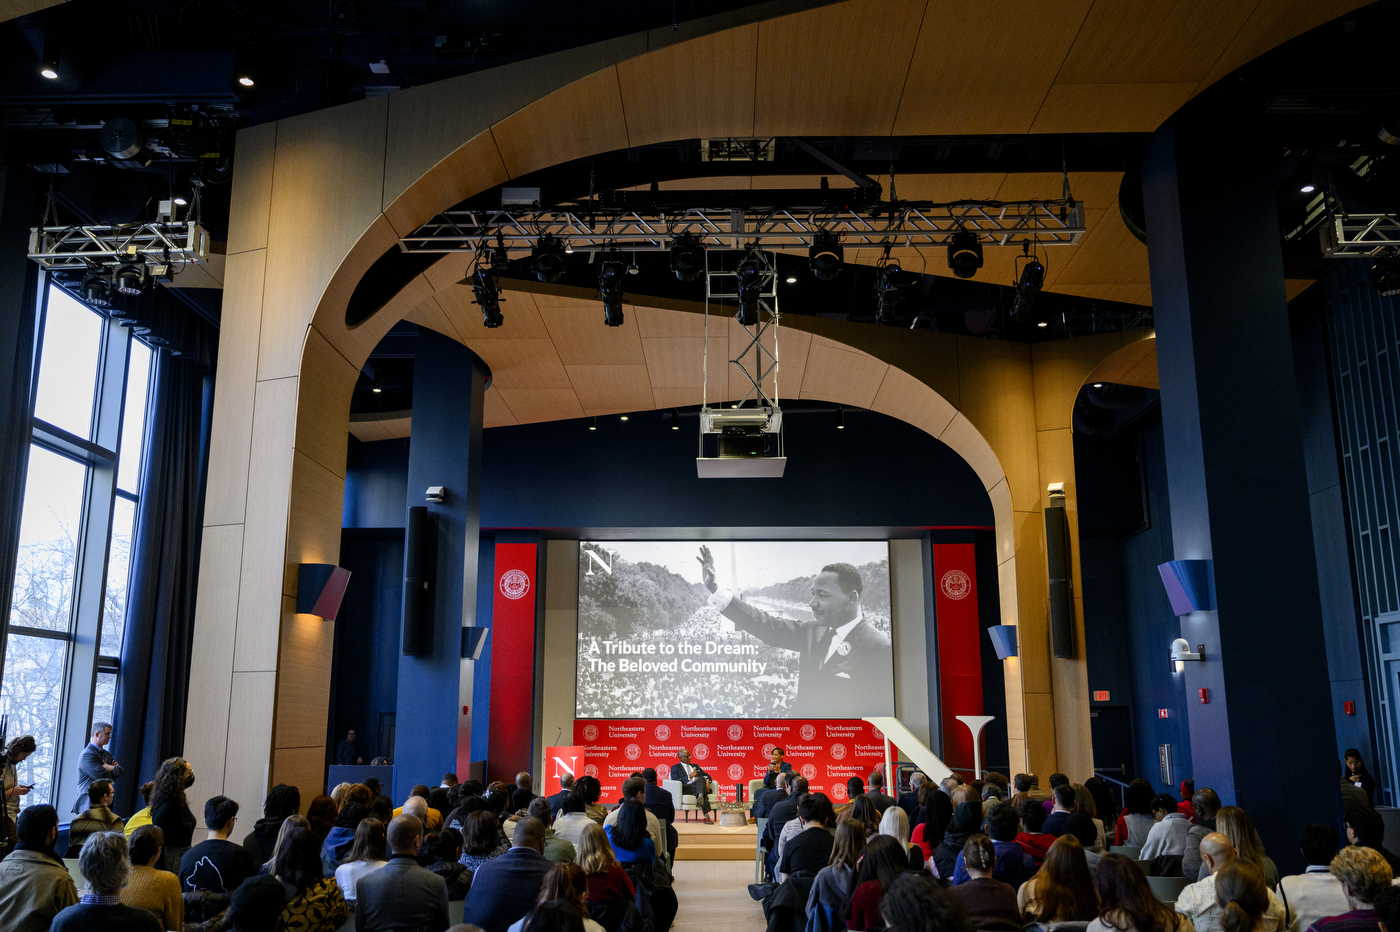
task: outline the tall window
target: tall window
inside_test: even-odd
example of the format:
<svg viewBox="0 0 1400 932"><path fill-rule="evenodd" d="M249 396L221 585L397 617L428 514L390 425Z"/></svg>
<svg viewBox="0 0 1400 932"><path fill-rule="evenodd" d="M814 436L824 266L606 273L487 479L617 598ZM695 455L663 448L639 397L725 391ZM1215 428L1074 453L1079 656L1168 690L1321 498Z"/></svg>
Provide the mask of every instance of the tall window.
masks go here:
<svg viewBox="0 0 1400 932"><path fill-rule="evenodd" d="M153 360L152 351L57 287L49 286L40 305L42 336L36 368L33 421L10 620L0 692L0 711L9 716L8 737L33 734L39 749L18 767L20 781L35 785L22 804L63 803L58 797L64 771L73 771L93 720L111 720L125 622L127 590L136 525Z"/></svg>

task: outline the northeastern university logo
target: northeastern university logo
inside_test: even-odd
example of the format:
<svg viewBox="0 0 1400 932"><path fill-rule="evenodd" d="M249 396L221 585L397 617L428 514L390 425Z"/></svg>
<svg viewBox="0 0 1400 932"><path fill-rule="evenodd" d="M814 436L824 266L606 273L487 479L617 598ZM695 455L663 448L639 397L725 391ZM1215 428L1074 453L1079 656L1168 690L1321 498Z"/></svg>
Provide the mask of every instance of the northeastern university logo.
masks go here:
<svg viewBox="0 0 1400 932"><path fill-rule="evenodd" d="M845 800L847 797L847 791L845 786L840 783L834 783L831 788L831 796L837 800Z"/></svg>
<svg viewBox="0 0 1400 932"><path fill-rule="evenodd" d="M947 572L941 578L940 586L945 596L952 600L960 600L966 597L971 591L971 581L968 575L963 571L954 569Z"/></svg>
<svg viewBox="0 0 1400 932"><path fill-rule="evenodd" d="M817 768L812 764L807 764L802 766L801 771L802 776L806 777L809 781L816 778L817 772Z"/></svg>
<svg viewBox="0 0 1400 932"><path fill-rule="evenodd" d="M502 575L500 581L500 590L507 599L517 600L525 596L530 588L530 581L528 575L519 569L512 569Z"/></svg>
<svg viewBox="0 0 1400 932"><path fill-rule="evenodd" d="M599 730L596 725L589 724L584 727L583 731L583 735L586 740L591 742L597 739L599 735Z"/></svg>
<svg viewBox="0 0 1400 932"><path fill-rule="evenodd" d="M838 743L833 743L829 749L829 756L834 760L842 760L847 754L847 749L844 744Z"/></svg>
<svg viewBox="0 0 1400 932"><path fill-rule="evenodd" d="M664 724L655 726L654 733L657 740L664 741L670 737L671 731L669 727Z"/></svg>
<svg viewBox="0 0 1400 932"><path fill-rule="evenodd" d="M801 726L800 733L801 738L805 741L809 741L814 739L816 735L816 728L811 724L805 724Z"/></svg>
<svg viewBox="0 0 1400 932"><path fill-rule="evenodd" d="M692 754L695 760L705 760L708 756L710 751L707 745L703 744L696 744L692 750Z"/></svg>
<svg viewBox="0 0 1400 932"><path fill-rule="evenodd" d="M732 741L737 741L743 738L743 730L741 726L736 724L731 724L727 730L727 737Z"/></svg>
<svg viewBox="0 0 1400 932"><path fill-rule="evenodd" d="M728 776L730 780L738 781L743 777L744 769L742 765L736 763L730 765L728 769Z"/></svg>
<svg viewBox="0 0 1400 932"><path fill-rule="evenodd" d="M629 744L626 748L624 753L628 760L634 761L640 758L642 752L638 744Z"/></svg>

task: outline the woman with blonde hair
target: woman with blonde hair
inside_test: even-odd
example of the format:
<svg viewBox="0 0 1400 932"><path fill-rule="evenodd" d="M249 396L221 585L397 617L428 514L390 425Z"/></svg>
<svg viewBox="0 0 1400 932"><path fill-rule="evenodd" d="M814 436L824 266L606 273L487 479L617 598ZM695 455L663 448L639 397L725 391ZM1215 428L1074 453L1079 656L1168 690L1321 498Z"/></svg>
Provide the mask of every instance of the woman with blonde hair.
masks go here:
<svg viewBox="0 0 1400 932"><path fill-rule="evenodd" d="M1215 900L1217 907L1221 910L1218 921L1223 932L1265 932L1263 917L1270 904L1269 893L1262 872L1253 862L1240 859L1221 869L1215 876Z"/></svg>
<svg viewBox="0 0 1400 932"><path fill-rule="evenodd" d="M329 795L336 805L337 810L343 808L346 795L353 784L347 782L343 782L332 789Z"/></svg>
<svg viewBox="0 0 1400 932"><path fill-rule="evenodd" d="M1095 826L1096 834L1095 844L1090 847L1096 852L1102 852L1106 841L1105 826L1103 820L1097 810L1097 804L1090 790L1083 784L1070 784L1075 794L1075 811L1089 817Z"/></svg>
<svg viewBox="0 0 1400 932"><path fill-rule="evenodd" d="M583 929L587 932L604 932L604 927L588 916L587 885L589 880L584 870L575 863L561 863L553 866L544 877L536 905L560 901L578 908L583 914ZM521 932L528 919L528 914L508 927L507 932Z"/></svg>
<svg viewBox="0 0 1400 932"><path fill-rule="evenodd" d="M580 837L576 860L587 876L587 903L603 906L616 899L635 899L635 888L630 878L617 860L611 843L602 827L594 823L584 827Z"/></svg>
<svg viewBox="0 0 1400 932"><path fill-rule="evenodd" d="M335 868L334 877L349 908L353 910L357 897L357 881L366 874L383 867L387 864L386 827L382 821L371 816L363 819L355 829L352 846L347 860Z"/></svg>
<svg viewBox="0 0 1400 932"><path fill-rule="evenodd" d="M1261 872L1268 887L1273 890L1279 884L1279 873L1275 864L1266 854L1261 838L1245 811L1237 806L1224 806L1218 810L1216 818L1216 831L1229 838L1241 860L1253 863Z"/></svg>
<svg viewBox="0 0 1400 932"><path fill-rule="evenodd" d="M878 834L893 837L908 851L909 870L922 870L925 862L924 854L920 846L910 843L910 833L907 814L900 806L894 805L889 807L879 821Z"/></svg>
<svg viewBox="0 0 1400 932"><path fill-rule="evenodd" d="M312 829L306 817L296 814L289 816L283 821L272 850L269 860L261 866L260 873L271 874L281 851L285 848L288 835L293 828Z"/></svg>
<svg viewBox="0 0 1400 932"><path fill-rule="evenodd" d="M1090 921L1098 917L1099 905L1082 844L1075 836L1067 834L1057 839L1051 846L1039 871L1022 885L1018 893L1017 902L1027 922Z"/></svg>

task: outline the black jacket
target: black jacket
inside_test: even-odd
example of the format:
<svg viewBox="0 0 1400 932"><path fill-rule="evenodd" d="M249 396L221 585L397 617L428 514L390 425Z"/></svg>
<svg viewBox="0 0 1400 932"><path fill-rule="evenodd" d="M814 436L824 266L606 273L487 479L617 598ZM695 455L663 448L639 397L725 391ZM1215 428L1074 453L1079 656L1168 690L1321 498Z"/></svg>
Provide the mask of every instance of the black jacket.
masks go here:
<svg viewBox="0 0 1400 932"><path fill-rule="evenodd" d="M789 797L780 801L769 810L765 827L765 845L770 851L775 849L777 841L782 829L788 821L797 817L798 801L797 797Z"/></svg>
<svg viewBox="0 0 1400 932"><path fill-rule="evenodd" d="M674 800L670 792L663 789L655 784L647 783L645 790L645 808L659 819L671 824L675 824L675 815Z"/></svg>
<svg viewBox="0 0 1400 932"><path fill-rule="evenodd" d="M918 823L917 820L919 809L917 792L901 793L898 798L898 804L906 813L911 832Z"/></svg>
<svg viewBox="0 0 1400 932"><path fill-rule="evenodd" d="M778 868L780 873L789 874L801 871L809 871L814 874L827 866L834 844L834 836L824 828L814 826L799 832L787 842Z"/></svg>
<svg viewBox="0 0 1400 932"><path fill-rule="evenodd" d="M871 799L881 816L896 802L894 798L879 790L869 790L866 795Z"/></svg>
<svg viewBox="0 0 1400 932"><path fill-rule="evenodd" d="M782 801L788 799L790 794L786 791L774 788L761 793L754 813L756 818L766 818L770 815L772 808Z"/></svg>
<svg viewBox="0 0 1400 932"><path fill-rule="evenodd" d="M266 817L256 820L253 829L243 840L243 846L252 856L258 865L262 865L271 859L273 849L280 829L285 817Z"/></svg>

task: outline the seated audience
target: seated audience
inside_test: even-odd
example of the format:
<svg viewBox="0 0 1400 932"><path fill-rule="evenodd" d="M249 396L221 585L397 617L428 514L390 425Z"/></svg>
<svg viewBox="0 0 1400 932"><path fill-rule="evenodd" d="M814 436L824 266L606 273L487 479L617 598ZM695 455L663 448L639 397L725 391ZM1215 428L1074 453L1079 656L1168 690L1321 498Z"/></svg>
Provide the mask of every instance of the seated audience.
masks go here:
<svg viewBox="0 0 1400 932"><path fill-rule="evenodd" d="M838 821L844 821L851 820L859 822L865 826L868 839L878 834L879 823L881 816L879 811L869 795L863 794L852 798L851 804L843 808L838 817Z"/></svg>
<svg viewBox="0 0 1400 932"><path fill-rule="evenodd" d="M343 807L346 794L353 784L347 782L343 782L331 789L329 795L335 804L337 810Z"/></svg>
<svg viewBox="0 0 1400 932"><path fill-rule="evenodd" d="M353 911L358 896L357 891L358 881L366 875L387 865L387 841L385 824L377 818L366 817L357 826L350 851L346 859L334 870L334 878L349 909Z"/></svg>
<svg viewBox="0 0 1400 932"><path fill-rule="evenodd" d="M1016 837L1017 844L1039 864L1043 862L1056 837L1042 832L1044 822L1048 816L1040 801L1028 796L1019 805L1017 809L1023 829Z"/></svg>
<svg viewBox="0 0 1400 932"><path fill-rule="evenodd" d="M905 810L907 821L911 828L911 833L918 823L917 817L921 804L919 797L919 790L924 784L929 782L928 777L921 771L915 771L909 778L910 791L899 794L897 804Z"/></svg>
<svg viewBox="0 0 1400 932"><path fill-rule="evenodd" d="M920 791L924 798L915 822L926 826L921 840L931 849L937 847L942 841L947 828L951 822L953 811L950 794L960 779L955 774L935 785L930 782L924 785Z"/></svg>
<svg viewBox="0 0 1400 932"><path fill-rule="evenodd" d="M552 813L558 814L562 809L564 800L572 791L575 785L575 779L572 774L566 773L560 777L560 791L547 797Z"/></svg>
<svg viewBox="0 0 1400 932"><path fill-rule="evenodd" d="M125 823L124 832L129 839L136 828L151 824L150 799L154 785L153 781L147 781L138 789L145 804L143 808L132 815Z"/></svg>
<svg viewBox="0 0 1400 932"><path fill-rule="evenodd" d="M859 825L848 822L837 825L834 841L827 865L818 871L809 895L806 909L809 916L818 904L830 911L831 917L840 916L850 893L851 881L866 843L865 836Z"/></svg>
<svg viewBox="0 0 1400 932"><path fill-rule="evenodd" d="M1098 817L1097 804L1086 785L1082 784L1070 784L1075 794L1075 800L1074 813L1088 818L1095 829L1095 840L1093 844L1085 846L1097 852L1103 852L1106 836L1104 822Z"/></svg>
<svg viewBox="0 0 1400 932"><path fill-rule="evenodd" d="M868 841L859 862L843 914L848 929L860 932L870 929L880 929L885 926L880 911L880 904L885 892L907 868L907 855L898 842L888 836L878 835Z"/></svg>
<svg viewBox="0 0 1400 932"><path fill-rule="evenodd" d="M1140 852L1139 859L1151 861L1160 855L1183 856L1186 852L1191 824L1178 810L1174 799L1166 794L1157 794L1150 803L1152 817L1154 821Z"/></svg>
<svg viewBox="0 0 1400 932"><path fill-rule="evenodd" d="M339 808L329 796L323 794L314 798L310 804L306 816L310 829L320 843L324 843L330 832L335 825L339 812Z"/></svg>
<svg viewBox="0 0 1400 932"><path fill-rule="evenodd" d="M1400 929L1400 887L1392 883L1391 888L1384 891L1378 896L1374 904L1377 919L1382 930Z"/></svg>
<svg viewBox="0 0 1400 932"><path fill-rule="evenodd" d="M264 874L247 881L236 890L230 900L229 907L225 916L229 922L229 932L264 932L277 929L279 920L287 901L286 886L269 874Z"/></svg>
<svg viewBox="0 0 1400 932"><path fill-rule="evenodd" d="M861 796L865 794L865 788L864 781L859 777L851 777L846 780L847 796L852 802Z"/></svg>
<svg viewBox="0 0 1400 932"><path fill-rule="evenodd" d="M935 848L932 854L934 877L951 882L956 868L956 862L968 838L981 831L982 815L980 804L971 801L958 804L954 812L953 819L944 836L942 843Z"/></svg>
<svg viewBox="0 0 1400 932"><path fill-rule="evenodd" d="M448 891L444 879L416 862L424 837L423 823L414 815L401 815L392 820L386 832L387 841L391 852L388 864L359 878L354 916L356 932L392 932L408 929L440 931L449 926Z"/></svg>
<svg viewBox="0 0 1400 932"><path fill-rule="evenodd" d="M1001 789L996 785L992 783L985 783L982 788L981 794L982 798L982 806L984 815L988 813L996 806L1000 805L1004 802Z"/></svg>
<svg viewBox="0 0 1400 932"><path fill-rule="evenodd" d="M1183 874L1187 877L1201 877L1202 859L1200 853L1200 845L1205 835L1216 832L1216 815L1221 805L1219 798L1215 791L1209 788L1203 788L1192 794L1193 822L1188 831L1182 865Z"/></svg>
<svg viewBox="0 0 1400 932"><path fill-rule="evenodd" d="M254 823L252 831L245 836L242 843L257 864L261 864L269 860L282 824L286 817L300 812L300 794L297 787L278 783L269 792L265 800L262 817Z"/></svg>
<svg viewBox="0 0 1400 932"><path fill-rule="evenodd" d="M333 877L325 877L322 867L321 849L313 832L300 828L291 828L275 858L272 874L286 886L287 902L281 915L279 928L295 929L299 932L336 932L349 916L348 907Z"/></svg>
<svg viewBox="0 0 1400 932"><path fill-rule="evenodd" d="M806 871L814 875L828 865L834 845L831 828L835 820L835 813L828 797L822 793L812 793L807 795L799 806L797 821L802 829L789 840L779 860L778 875L780 880L791 874L801 871Z"/></svg>
<svg viewBox="0 0 1400 932"><path fill-rule="evenodd" d="M896 804L896 800L884 792L884 775L879 772L874 772L869 775L867 796L874 805L881 818L888 808Z"/></svg>
<svg viewBox="0 0 1400 932"><path fill-rule="evenodd" d="M626 799L614 812L616 819L605 830L618 860L624 865L639 862L650 865L656 856L656 848L653 839L648 835L647 811L635 797Z"/></svg>
<svg viewBox="0 0 1400 932"><path fill-rule="evenodd" d="M93 780L88 787L89 808L72 820L69 827L69 837L68 856L76 858L88 836L98 832L111 831L121 832L123 828L123 820L109 809L114 799L113 785L109 779Z"/></svg>
<svg viewBox="0 0 1400 932"><path fill-rule="evenodd" d="M1095 877L1094 887L1099 899L1098 914L1090 923L1086 932L1193 932L1190 921L1157 898L1142 872L1128 857L1117 854L1103 856Z"/></svg>
<svg viewBox="0 0 1400 932"><path fill-rule="evenodd" d="M1043 802L1044 809L1048 814L1054 811L1056 803L1055 790L1060 786L1068 786L1070 782L1069 778L1065 775L1061 773L1052 773L1048 780L1048 785L1049 791L1047 797Z"/></svg>
<svg viewBox="0 0 1400 932"><path fill-rule="evenodd" d="M1141 778L1135 778L1125 792L1125 804L1123 814L1116 820L1114 845L1143 847L1153 826L1157 824L1152 808L1153 796L1151 782ZM1182 842L1183 852L1185 840L1183 837Z"/></svg>
<svg viewBox="0 0 1400 932"><path fill-rule="evenodd" d="M1278 870L1273 861L1266 855L1262 841L1248 816L1242 808L1234 806L1225 806L1218 809L1216 821L1218 832L1229 838L1239 858L1254 863L1264 876L1266 885L1271 889L1277 887L1279 880Z"/></svg>
<svg viewBox="0 0 1400 932"><path fill-rule="evenodd" d="M545 839L544 854L547 859L556 864L573 863L576 859L576 848L570 840L559 837L553 826L554 820L548 798L544 797L535 797L530 803L527 810L529 816L540 820L545 829Z"/></svg>
<svg viewBox="0 0 1400 932"><path fill-rule="evenodd" d="M460 861L463 845L461 834L454 829L444 828L440 833L428 835L424 845L424 850L418 859L428 869L443 879L447 886L449 902L464 900L470 888L473 875Z"/></svg>
<svg viewBox="0 0 1400 932"><path fill-rule="evenodd" d="M531 800L537 797L533 790L533 781L531 775L525 772L521 772L516 775L515 782L515 788L510 797L510 802L508 808L512 811L527 809Z"/></svg>
<svg viewBox="0 0 1400 932"><path fill-rule="evenodd" d="M966 878L949 889L953 899L961 905L974 928L981 930L1003 930L1013 932L1022 928L1015 887L994 877L997 855L992 840L985 835L977 834L968 839L960 856L960 866Z"/></svg>
<svg viewBox="0 0 1400 932"><path fill-rule="evenodd" d="M1222 932L1263 932L1269 928L1268 914L1271 895L1258 868L1253 862L1237 860L1215 873L1215 906L1218 912L1216 921Z"/></svg>
<svg viewBox="0 0 1400 932"><path fill-rule="evenodd" d="M906 873L895 880L882 898L880 913L885 928L890 932L965 932L969 927L968 919L956 901L929 876L919 873Z"/></svg>
<svg viewBox="0 0 1400 932"><path fill-rule="evenodd" d="M291 815L285 819L274 844L272 853L268 861L261 866L259 872L263 874L272 874L275 863L279 854L288 844L287 839L294 827L310 830L309 823L305 816L297 815Z"/></svg>
<svg viewBox="0 0 1400 932"><path fill-rule="evenodd" d="M643 801L648 811L660 821L665 823L666 835L666 852L673 850L677 839L675 827L675 805L671 793L658 785L658 776L655 768L645 768L642 772L642 778L645 783L645 797Z"/></svg>
<svg viewBox="0 0 1400 932"><path fill-rule="evenodd" d="M1400 858L1387 850L1383 844L1384 824L1382 817L1374 809L1351 809L1346 811L1347 838L1351 844L1364 846L1377 850L1391 866L1393 872L1400 869Z"/></svg>
<svg viewBox="0 0 1400 932"><path fill-rule="evenodd" d="M1037 798L1032 794L1035 787L1035 776L1027 773L1018 773L1012 777L1013 795L1009 801L1018 812L1023 801Z"/></svg>
<svg viewBox="0 0 1400 932"><path fill-rule="evenodd" d="M1339 914L1315 920L1309 927L1310 932L1381 932L1374 904L1381 893L1390 888L1394 877L1390 866L1378 852L1367 847L1351 846L1341 850L1329 865L1329 873L1340 881L1349 909Z"/></svg>
<svg viewBox="0 0 1400 932"><path fill-rule="evenodd" d="M617 899L623 899L629 902L635 897L635 885L617 860L612 847L603 829L594 823L583 831L578 848L578 862L587 875L587 899L590 904L603 907Z"/></svg>
<svg viewBox="0 0 1400 932"><path fill-rule="evenodd" d="M1090 921L1098 916L1098 902L1083 845L1075 835L1068 834L1060 836L1051 847L1040 870L1020 887L1017 897L1019 906L1026 920L1044 923L1064 921ZM1060 784L1057 790L1067 788L1069 784Z"/></svg>
<svg viewBox="0 0 1400 932"><path fill-rule="evenodd" d="M878 833L896 838L908 851L910 870L922 870L926 861L921 846L911 843L909 827L906 814L902 808L892 805L886 809L879 822Z"/></svg>
<svg viewBox="0 0 1400 932"><path fill-rule="evenodd" d="M183 758L175 757L163 761L154 778L151 801L152 823L162 828L165 839L164 863L167 870L177 873L185 851L191 846L196 820L187 803L185 789L194 782L195 776L191 767Z"/></svg>
<svg viewBox="0 0 1400 932"><path fill-rule="evenodd" d="M430 811L438 816L437 823L440 828L453 807L449 805L449 798L448 789L442 787L430 788L428 799L428 806ZM374 796L371 800L373 803Z"/></svg>
<svg viewBox="0 0 1400 932"><path fill-rule="evenodd" d="M1014 892L1037 872L1037 866L1034 860L1016 840L1019 821L1016 814L1009 805L1000 804L985 819L986 832L995 853L995 863L989 868L992 877L1011 886ZM965 854L968 849L965 841L963 852L959 854L952 876L953 884L960 885L968 881L971 876L965 865Z"/></svg>
<svg viewBox="0 0 1400 932"><path fill-rule="evenodd" d="M344 863L350 854L358 826L369 814L367 807L358 800L346 802L337 815L334 826L325 839L319 851L326 877L333 877L338 866Z"/></svg>
<svg viewBox="0 0 1400 932"><path fill-rule="evenodd" d="M119 831L94 833L87 838L79 855L79 867L88 885L76 904L67 907L56 914L48 928L51 932L162 932L162 926L153 914L145 909L122 904L120 895L128 880L130 869L126 837Z"/></svg>
<svg viewBox="0 0 1400 932"><path fill-rule="evenodd" d="M1077 795L1073 786L1066 781L1057 785L1053 792L1051 803L1052 807L1042 829L1044 833L1059 837L1067 833L1080 834L1079 832L1072 832L1070 820L1076 815L1080 815L1080 822L1089 818L1076 812ZM1092 822L1087 823L1092 826Z"/></svg>
<svg viewBox="0 0 1400 932"><path fill-rule="evenodd" d="M1279 897L1288 913L1290 932L1303 932L1319 919L1344 913L1350 908L1340 880L1330 872L1329 867L1338 850L1339 836L1333 827L1318 824L1305 827L1300 837L1299 845L1307 866L1302 874L1282 877L1277 889Z"/></svg>
<svg viewBox="0 0 1400 932"><path fill-rule="evenodd" d="M246 879L258 873L258 865L244 847L229 840L236 823L238 803L220 794L208 800L205 805L205 823L210 833L208 839L189 849L182 859L179 876L183 891L204 890L227 895Z"/></svg>
<svg viewBox="0 0 1400 932"><path fill-rule="evenodd" d="M1093 801L1095 810L1094 817L1102 822L1105 832L1105 847L1109 844L1108 838L1113 837L1116 829L1116 823L1121 813L1104 778L1095 775L1085 780L1084 785Z"/></svg>
<svg viewBox="0 0 1400 932"><path fill-rule="evenodd" d="M183 928L185 916L181 882L177 876L158 867L163 854L163 831L156 826L146 825L133 832L129 841L130 872L127 886L120 892L120 901L125 905L147 910L156 917L162 930L179 930Z"/></svg>
<svg viewBox="0 0 1400 932"><path fill-rule="evenodd" d="M1181 781L1179 785L1179 795L1178 810L1194 823L1196 815L1195 811L1194 798L1195 791L1193 778L1188 778Z"/></svg>
<svg viewBox="0 0 1400 932"><path fill-rule="evenodd" d="M444 822L444 816L429 805L430 790L425 784L415 785L403 805L393 810L393 817L406 814L414 816L424 823L425 831L436 831L441 828ZM368 807L370 800L366 799L364 804ZM421 799L421 803L413 802Z"/></svg>
<svg viewBox="0 0 1400 932"><path fill-rule="evenodd" d="M510 844L502 836L496 816L491 810L479 810L471 813L466 822L462 833L464 850L460 862L476 875L484 864L505 854L510 850ZM520 830L520 824L528 820L521 820L514 829L517 834Z"/></svg>
<svg viewBox="0 0 1400 932"><path fill-rule="evenodd" d="M470 891L464 904L463 921L480 927L486 932L502 932L527 913L536 900L544 878L552 865L543 855L544 827L537 819L527 817L519 822L515 830L512 848L500 856L486 861L476 870Z"/></svg>
<svg viewBox="0 0 1400 932"><path fill-rule="evenodd" d="M555 865L545 877L536 904L527 915L510 926L508 932L521 932L533 918L540 918L536 912L541 907L550 904L567 904L577 910L581 917L581 928L586 932L604 932L603 927L588 915L587 886L587 875L580 866L570 863L561 863ZM550 925L547 932L561 932L558 926Z"/></svg>
<svg viewBox="0 0 1400 932"><path fill-rule="evenodd" d="M666 844L666 834L662 828L658 817L645 807L646 781L640 776L626 778L622 786L623 800L635 800L641 805L646 825L646 831L653 844L654 856L665 857L667 851ZM606 829L616 824L622 810L622 805L612 810L602 823Z"/></svg>
<svg viewBox="0 0 1400 932"><path fill-rule="evenodd" d="M79 902L78 893L69 871L52 849L57 837L58 817L55 808L43 803L21 809L17 821L18 842L15 849L0 862L0 928L17 932L40 932L49 928L50 920L62 910Z"/></svg>
<svg viewBox="0 0 1400 932"><path fill-rule="evenodd" d="M1187 885L1178 896L1173 908L1191 920L1196 932L1218 932L1226 928L1223 923L1223 901L1218 901L1217 877L1228 868L1232 870L1232 890L1243 889L1244 882L1235 868L1240 865L1238 855L1227 836L1212 831L1203 838L1200 847L1200 855L1208 873L1205 878ZM1246 861L1241 865L1257 878L1259 888L1263 890L1263 902L1257 921L1262 923L1262 930L1251 928L1228 928L1225 932L1276 932L1286 926L1286 914L1279 900L1264 886L1262 873L1254 863ZM1238 912L1231 912L1238 919Z"/></svg>
<svg viewBox="0 0 1400 932"><path fill-rule="evenodd" d="M601 784L596 777L584 776L576 781L576 788L586 803L585 813L601 827L608 813L608 808L599 802L601 795Z"/></svg>
<svg viewBox="0 0 1400 932"><path fill-rule="evenodd" d="M579 793L570 793L565 799L561 808L562 813L555 821L554 830L557 837L571 843L577 851L586 824L599 825L586 814L587 804Z"/></svg>

